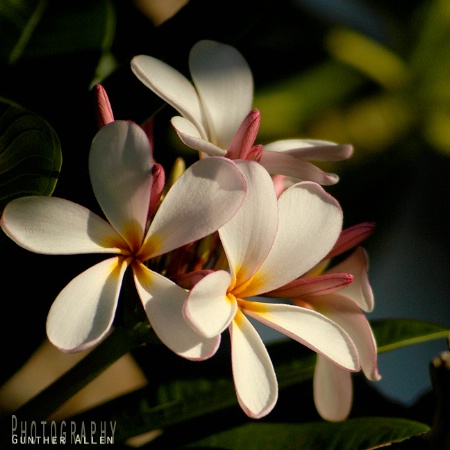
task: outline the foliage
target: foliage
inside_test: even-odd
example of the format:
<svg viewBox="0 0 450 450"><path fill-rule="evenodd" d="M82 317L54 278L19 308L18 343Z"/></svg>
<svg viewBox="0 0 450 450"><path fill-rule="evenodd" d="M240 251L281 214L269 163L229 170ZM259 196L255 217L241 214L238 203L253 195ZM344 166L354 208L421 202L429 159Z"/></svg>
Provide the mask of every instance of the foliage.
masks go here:
<svg viewBox="0 0 450 450"><path fill-rule="evenodd" d="M48 0L19 1L5 0L0 5L0 210L12 199L24 195L58 195L96 209L87 174L87 153L96 129L92 86L99 81L107 88L116 118L142 122L154 115L156 159L169 171L181 150L166 122L172 111L133 77L128 63L135 54L148 54L160 58L188 75L186 64L188 51L197 40L205 38L227 42L241 49L256 72L255 106L263 113L260 138L265 142L275 136L296 136L300 133L340 142L352 142L361 152L348 170L357 172L367 155L379 154L417 139L426 149L447 157L450 150L449 58L439 57L450 52L450 8L445 0L425 2L397 21L407 23L398 34L405 40L394 49L392 41L381 43L363 31L347 28L348 23L330 23L323 17L315 18L291 2L262 1L228 2L213 6L206 0L192 1L159 26L130 2L108 0L52 2ZM360 382L355 387L355 404L350 419L341 423L324 422L315 412L310 392L316 356L295 342L281 341L267 345L276 369L280 391L280 403L270 416L258 422L247 418L238 408L226 348L212 360L198 364L181 360L159 345L146 327L140 327L139 339L131 338L128 326L119 323L113 334L77 366L15 413L31 420L43 420L124 353L130 352L152 382L146 387L124 395L72 417L75 422L117 421L116 448L129 448L131 438L154 430L156 437L145 448L363 449L424 434L433 427L433 402L422 415L415 408L402 408L376 392L372 383ZM2 341L11 344L5 351L0 380L4 383L26 362L44 337L46 312L57 293L86 262L37 264L38 260L0 240L5 260L20 259L23 266L33 267L29 286L22 286L17 270L6 268L2 280L4 287L10 282L20 290L21 305L10 302L11 312L2 316ZM371 322L380 353L449 336L449 323L438 324L425 320L389 319ZM369 24L383 20L386 27L395 14L378 15L367 6L362 11ZM1 426L2 449L10 444L10 423L7 417ZM301 25L308 36L290 36ZM57 281L50 287L43 281L48 273ZM303 57L298 56L306 42L310 46ZM411 158L398 152L399 158Z"/></svg>

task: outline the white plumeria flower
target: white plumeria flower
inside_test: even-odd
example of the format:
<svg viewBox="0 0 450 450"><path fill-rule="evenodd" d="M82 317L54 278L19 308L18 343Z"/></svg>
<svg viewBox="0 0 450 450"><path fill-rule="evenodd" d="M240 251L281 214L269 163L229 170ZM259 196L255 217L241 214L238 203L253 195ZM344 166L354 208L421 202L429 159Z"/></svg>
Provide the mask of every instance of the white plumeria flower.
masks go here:
<svg viewBox="0 0 450 450"><path fill-rule="evenodd" d="M62 351L80 351L93 346L103 339L112 327L125 269L131 265L138 293L153 329L166 346L179 355L192 360L204 359L215 352L219 344L217 338L207 339L199 336L185 323L182 313L182 306L187 294L185 290L163 276L149 269L144 262L152 258L199 239L215 231L232 217L240 206L245 195L246 185L244 178L233 162L224 158L212 158L196 162L177 180L163 200L150 225L148 223L148 214L151 195L153 158L150 143L144 131L136 124L125 121L117 121L102 127L93 140L89 158L89 171L94 192L107 221L82 206L61 198L41 196L23 197L12 201L5 208L1 222L4 232L19 245L33 252L58 255L100 253L114 255L90 268L72 280L59 294L52 305L47 320L47 333L51 342Z"/></svg>
<svg viewBox="0 0 450 450"><path fill-rule="evenodd" d="M358 350L363 373L370 381L379 381L381 378L378 371L377 348L376 342L369 323L364 313L372 311L374 307L374 300L373 293L368 280L368 262L367 255L362 247L358 247L353 253L340 263L318 276L300 278L267 294L272 298L291 298L294 304L312 309L319 312L340 325L350 335ZM331 421L341 421L347 418L351 410L353 395L351 372L345 369L319 354L316 362L313 385L315 406L320 415L325 419Z"/></svg>
<svg viewBox="0 0 450 450"><path fill-rule="evenodd" d="M275 405L278 393L276 376L269 356L263 342L247 317L251 317L279 331L323 355L348 370L359 370L358 355L354 344L348 334L337 324L315 311L293 305L265 303L248 299L275 289L297 278L318 263L330 251L339 235L342 224L342 212L338 203L317 184L310 182L301 182L286 190L277 201L270 175L257 162L237 161L238 166L247 180L248 190L243 205L235 216L218 231L228 260L230 271L218 270L205 276L191 290L184 309L186 319L199 334L211 338L221 333L228 327L230 332L233 374L238 400L246 414L254 418L260 418L269 413Z"/></svg>
<svg viewBox="0 0 450 450"><path fill-rule="evenodd" d="M259 128L259 111L251 110L253 99L253 80L252 73L246 61L240 52L232 46L209 40L201 40L192 47L189 57L189 66L193 83L182 74L162 61L148 55L138 55L131 60L131 69L139 80L181 114L172 118L171 122L183 143L204 155L219 156L226 156L232 159L244 159L257 160L273 175L280 174L325 185L335 184L338 180L337 175L324 172L316 166L310 163L306 159L321 161L338 161L350 157L353 151L351 145L339 145L328 141L293 139L277 141L263 146L253 145Z"/></svg>

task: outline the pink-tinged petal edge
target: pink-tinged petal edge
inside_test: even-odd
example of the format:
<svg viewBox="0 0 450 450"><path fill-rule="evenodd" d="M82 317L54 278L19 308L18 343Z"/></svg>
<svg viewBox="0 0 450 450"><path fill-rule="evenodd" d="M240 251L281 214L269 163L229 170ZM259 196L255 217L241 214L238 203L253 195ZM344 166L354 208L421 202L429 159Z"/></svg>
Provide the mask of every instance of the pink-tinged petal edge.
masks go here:
<svg viewBox="0 0 450 450"><path fill-rule="evenodd" d="M369 265L367 252L361 247L357 247L354 252L340 263L327 270L326 274L333 274L344 271L351 273L353 275L354 279L353 283L342 290L339 294L344 295L354 301L363 311L368 312L373 311L375 302L374 299L374 295L369 281L368 272Z"/></svg>
<svg viewBox="0 0 450 450"><path fill-rule="evenodd" d="M4 209L1 219L1 226L6 235L19 245L27 250L37 253L51 255L87 254L92 253L121 253L126 244L120 236L107 221L82 206L68 200L50 196L23 196L9 202Z"/></svg>
<svg viewBox="0 0 450 450"><path fill-rule="evenodd" d="M266 348L263 342L253 326L239 310L230 327L231 350L233 377L238 401L242 409L251 418L258 419L267 415L274 407L277 401L278 395L278 385L274 369Z"/></svg>
<svg viewBox="0 0 450 450"><path fill-rule="evenodd" d="M344 329L350 336L357 348L360 360L362 370L367 378L372 381L377 381L381 378L378 369L377 346L370 324L362 310L350 299L341 294L341 292L321 297L311 298L309 302L315 310L320 312Z"/></svg>
<svg viewBox="0 0 450 450"><path fill-rule="evenodd" d="M339 181L339 177L335 174L325 172L315 165L292 154L286 153L269 151L264 147L259 162L264 166L269 173L273 175L283 175L294 178L297 180L310 181L323 185L334 185Z"/></svg>
<svg viewBox="0 0 450 450"><path fill-rule="evenodd" d="M110 223L127 242L129 247L136 252L143 239L146 228L152 185L152 169L153 165L152 148L147 136L141 127L131 121L115 121L101 128L93 139L89 156L89 171L93 190L100 207Z"/></svg>
<svg viewBox="0 0 450 450"><path fill-rule="evenodd" d="M48 338L52 344L62 351L67 352L77 352L91 348L100 342L109 333L114 319L123 277L128 262L120 257L115 257L103 261L88 269L76 277L62 290L53 303L48 314L46 326Z"/></svg>
<svg viewBox="0 0 450 450"><path fill-rule="evenodd" d="M148 231L143 251L148 253L144 259L162 254L202 238L214 232L230 220L240 208L244 200L247 187L245 180L235 163L228 159L220 157L213 157L200 160L190 166L176 181L168 192L155 215Z"/></svg>
<svg viewBox="0 0 450 450"><path fill-rule="evenodd" d="M292 186L281 195L278 201L279 217L278 228L275 240L269 254L252 279L240 296L244 298L261 295L285 285L301 276L321 261L334 245L342 229L343 214L339 203L318 184L310 182L301 182Z"/></svg>
<svg viewBox="0 0 450 450"><path fill-rule="evenodd" d="M344 368L357 372L360 368L359 356L355 344L345 329L324 315L314 310L293 305L274 303L265 303L253 301L240 300L240 309L247 315L291 338L328 358Z"/></svg>
<svg viewBox="0 0 450 450"><path fill-rule="evenodd" d="M196 332L205 337L211 338L223 332L229 325L235 316L237 311L237 304L236 299L232 296L227 295L227 291L230 284L231 278L230 274L222 270L213 272L205 277L196 284L189 293L188 297L184 304L183 313L186 320Z"/></svg>
<svg viewBox="0 0 450 450"><path fill-rule="evenodd" d="M187 296L187 292L173 282L159 274L150 270L142 264L134 264L133 269L135 282L138 293L151 326L161 341L171 350L180 356L189 360L196 361L207 359L214 355L220 344L220 335L210 339L199 335L185 322L183 315L183 306Z"/></svg>

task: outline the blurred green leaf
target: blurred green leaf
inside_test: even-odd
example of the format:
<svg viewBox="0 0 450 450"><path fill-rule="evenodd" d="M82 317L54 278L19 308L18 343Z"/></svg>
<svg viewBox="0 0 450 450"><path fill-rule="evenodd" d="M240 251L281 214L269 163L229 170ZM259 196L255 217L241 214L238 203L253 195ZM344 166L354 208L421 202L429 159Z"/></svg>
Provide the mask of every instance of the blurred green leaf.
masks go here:
<svg viewBox="0 0 450 450"><path fill-rule="evenodd" d="M42 118L5 99L0 99L0 211L11 200L17 197L27 195L51 195L54 189L61 169L62 157L59 139L52 127Z"/></svg>
<svg viewBox="0 0 450 450"><path fill-rule="evenodd" d="M386 319L388 320L373 321L371 324L377 343L379 353L389 351L406 346L425 342L437 339L446 339L449 335L450 329L444 326L425 321L406 319Z"/></svg>
<svg viewBox="0 0 450 450"><path fill-rule="evenodd" d="M0 24L2 31L2 36L0 48L0 54L4 60L11 64L15 63L21 56L25 50L37 27L48 5L48 0L3 0L0 4Z"/></svg>
<svg viewBox="0 0 450 450"><path fill-rule="evenodd" d="M365 77L352 68L335 61L325 61L325 62L305 72L262 89L255 92L254 107L261 111L261 126L258 137L264 144L283 135L287 137L302 137L305 125L316 115L329 108L341 104L363 84Z"/></svg>
<svg viewBox="0 0 450 450"><path fill-rule="evenodd" d="M48 0L5 0L0 3L0 23L2 31L0 45L0 57L10 65L25 57L39 57L57 55L87 50L105 50L110 47L114 36L115 28L115 12L110 0L49 2Z"/></svg>
<svg viewBox="0 0 450 450"><path fill-rule="evenodd" d="M310 449L333 450L346 450L365 449L382 444L394 441L400 441L428 431L430 427L421 423L404 419L390 418L355 418L340 423L318 422L301 424L281 423L251 423L207 437L184 447L185 448L209 448L241 450L253 449L264 450Z"/></svg>
<svg viewBox="0 0 450 450"><path fill-rule="evenodd" d="M409 74L408 68L405 63L400 57L388 49L354 30L337 28L330 31L326 40L326 45L330 53L334 58L352 66L364 73L370 78L388 89L395 89L403 85L408 82Z"/></svg>
<svg viewBox="0 0 450 450"><path fill-rule="evenodd" d="M415 37L416 41L410 59L411 68L413 72L430 72L430 67L437 68L443 63L447 68L450 63L447 53L440 51L444 45L448 47L450 36L450 2L447 0L433 0L429 2L425 2L417 9L413 24L413 29L416 33ZM448 72L446 76L450 76Z"/></svg>

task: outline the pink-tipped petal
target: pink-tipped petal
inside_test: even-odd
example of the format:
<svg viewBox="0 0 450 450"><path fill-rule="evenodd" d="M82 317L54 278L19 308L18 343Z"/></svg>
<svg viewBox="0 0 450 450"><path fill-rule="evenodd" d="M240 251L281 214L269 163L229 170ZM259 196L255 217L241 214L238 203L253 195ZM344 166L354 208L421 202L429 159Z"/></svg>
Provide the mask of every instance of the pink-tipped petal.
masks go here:
<svg viewBox="0 0 450 450"><path fill-rule="evenodd" d="M257 162L238 161L238 166L246 179L248 188L244 202L236 215L219 230L222 243L229 262L232 278L238 285L245 284L258 269L265 259L270 251L276 234L278 218L277 200L269 174ZM238 296L239 288L235 284L233 291Z"/></svg>
<svg viewBox="0 0 450 450"><path fill-rule="evenodd" d="M48 337L51 343L63 352L75 352L84 350L92 347L102 340L110 330L113 322L123 277L127 264L122 258L114 257L101 262L74 278L59 294L52 305L48 314L46 328Z"/></svg>
<svg viewBox="0 0 450 450"><path fill-rule="evenodd" d="M252 150L255 141L257 136L260 124L260 114L258 110L251 110L242 123L233 139L226 156L232 159L247 159Z"/></svg>
<svg viewBox="0 0 450 450"><path fill-rule="evenodd" d="M272 303L265 303L241 300L240 306L242 311L246 314L297 341L328 358L344 368L354 371L360 369L358 353L354 343L348 333L340 326L325 316L313 310L292 305Z"/></svg>
<svg viewBox="0 0 450 450"><path fill-rule="evenodd" d="M302 275L317 264L331 250L341 231L343 218L342 211L337 201L327 193L317 184L309 182L303 182L292 186L281 194L278 202L279 212L279 223L275 241L267 258L251 281L246 290L246 297L259 295L273 290L283 286Z"/></svg>
<svg viewBox="0 0 450 450"><path fill-rule="evenodd" d="M316 409L323 419L334 422L345 420L350 413L353 399L353 387L350 372L337 366L332 362L318 354L316 363L313 381L313 392Z"/></svg>
<svg viewBox="0 0 450 450"><path fill-rule="evenodd" d="M326 258L331 258L344 252L356 246L369 237L373 232L375 228L375 224L372 222L364 222L347 228L343 230L335 245Z"/></svg>
<svg viewBox="0 0 450 450"><path fill-rule="evenodd" d="M327 273L336 273L344 271L351 273L354 277L354 282L340 291L340 295L344 295L354 301L360 308L366 312L371 312L374 308L374 297L368 276L368 256L366 252L362 247L358 247L353 253L340 263L328 270Z"/></svg>
<svg viewBox="0 0 450 450"><path fill-rule="evenodd" d="M36 253L61 255L95 253L121 253L121 249L125 247L125 243L118 233L106 221L82 206L64 199L56 197L39 196L19 197L8 203L3 212L1 220L1 226L6 235L19 245L28 250Z"/></svg>
<svg viewBox="0 0 450 450"><path fill-rule="evenodd" d="M325 172L313 164L287 152L280 152L270 151L264 146L260 160L260 164L264 166L268 172L274 175L279 174L295 178L298 180L311 181L324 185L331 185L336 184L339 180L337 175Z"/></svg>
<svg viewBox="0 0 450 450"><path fill-rule="evenodd" d="M114 117L113 113L108 96L104 87L100 84L94 85L94 90L96 101L96 114L98 127L100 128L109 123L114 121Z"/></svg>
<svg viewBox="0 0 450 450"><path fill-rule="evenodd" d="M274 369L266 348L260 337L254 328L245 316L239 310L230 327L231 351L233 376L238 402L245 413L250 417L256 419L264 417L272 410L276 403L278 396L278 385Z"/></svg>
<svg viewBox="0 0 450 450"><path fill-rule="evenodd" d="M199 361L211 357L218 349L220 342L220 335L211 339L205 338L196 333L185 321L183 315L183 306L187 296L187 292L168 279L157 273L149 270L144 264L135 265L133 269L136 287L149 321L160 340L171 350L180 356L190 360Z"/></svg>
<svg viewBox="0 0 450 450"><path fill-rule="evenodd" d="M250 110L253 102L253 79L251 71L247 63L238 50L229 45L209 40L201 40L192 47L189 57L189 66L192 77L206 114L209 127L209 140L224 149L228 149L236 132Z"/></svg>
<svg viewBox="0 0 450 450"><path fill-rule="evenodd" d="M246 158L246 160L260 162L263 150L263 146L258 144L253 146Z"/></svg>
<svg viewBox="0 0 450 450"><path fill-rule="evenodd" d="M189 147L202 153L204 153L210 156L226 156L226 150L221 148L202 137L200 133L193 123L181 116L176 116L171 119L172 125L182 142Z"/></svg>
<svg viewBox="0 0 450 450"><path fill-rule="evenodd" d="M150 200L152 181L152 170L153 162L150 143L144 131L136 123L125 121L115 121L103 127L97 134L92 143L89 159L89 170L94 193L106 217L111 224L127 242L130 248L137 250L141 243L145 232Z"/></svg>
<svg viewBox="0 0 450 450"><path fill-rule="evenodd" d="M192 83L182 74L167 64L153 57L145 55L137 55L131 61L131 69L140 81L156 94L169 104L183 116L195 124L203 138L207 138L206 120L199 97Z"/></svg>
<svg viewBox="0 0 450 450"><path fill-rule="evenodd" d="M148 215L148 218L150 218L156 210L158 205L164 188L165 182L165 172L163 166L160 164L154 164L152 168L152 184L150 200Z"/></svg>
<svg viewBox="0 0 450 450"><path fill-rule="evenodd" d="M299 278L278 289L266 293L265 296L269 297L295 299L295 298L306 299L310 296L325 295L342 289L352 283L354 278L350 273L334 273L332 274L326 274L313 277L309 277Z"/></svg>
<svg viewBox="0 0 450 450"><path fill-rule="evenodd" d="M227 290L230 284L231 278L229 273L221 270L212 273L201 280L196 284L190 292L184 306L184 313L186 320L196 332L205 337L211 338L220 334L227 328L237 312L237 304L236 299L232 296L227 296Z"/></svg>
<svg viewBox="0 0 450 450"><path fill-rule="evenodd" d="M241 206L244 199L247 187L244 177L231 160L223 158L212 157L200 160L190 166L177 180L167 194L160 206L152 222L146 238L146 246L150 256L164 253L204 237L214 232L232 218Z"/></svg>

